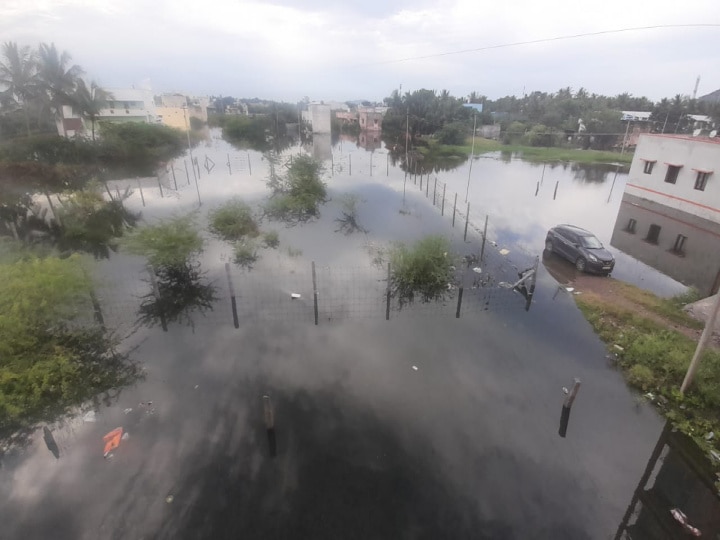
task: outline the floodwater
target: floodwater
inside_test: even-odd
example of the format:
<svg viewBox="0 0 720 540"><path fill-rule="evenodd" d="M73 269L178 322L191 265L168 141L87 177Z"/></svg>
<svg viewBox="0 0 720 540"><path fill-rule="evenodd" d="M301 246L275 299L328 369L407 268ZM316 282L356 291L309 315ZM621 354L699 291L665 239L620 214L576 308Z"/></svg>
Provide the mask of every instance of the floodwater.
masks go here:
<svg viewBox="0 0 720 540"><path fill-rule="evenodd" d="M307 149L328 158L330 199L317 222L292 226L264 221L261 228L279 230L280 248L262 249L252 269L234 266L229 245L209 237L202 257L203 283L217 292L212 311L189 313L193 326L170 321L165 332L158 326L133 326L147 287L143 260L120 254L98 264L99 295L107 324L129 334L125 344L145 367L145 379L90 416L79 415L39 430L29 447L4 454L0 471L0 538L110 539L163 538L345 538L604 539L612 536L623 523L657 443L666 432L658 415L629 389L570 297L540 263L536 288L529 311L521 295L498 285L512 280L540 254L547 225L567 221L590 227L608 244L614 223L599 222L606 209L595 196L608 196L606 183L579 181L577 171L548 167L535 207L535 178L543 166L484 158L474 165L470 191L471 225L465 239L465 209L458 208L454 228L448 193L465 188L467 169L441 174L448 185L444 210L431 203L435 184L423 191L379 149L371 153L344 141L341 147ZM198 221L203 225L207 210L235 195L257 204L267 197L267 164L258 153L235 151L217 137L194 151L201 167L197 189L191 171L185 179L183 160L176 161L177 170L160 181L142 178L144 206L135 180L116 183L137 189L126 204L150 220L199 207ZM482 249L481 230L486 210L491 208L484 260L458 264L458 281L467 291L459 310L456 287L439 304L386 309L384 265L372 262L391 241L411 241L433 232L449 236L458 255L478 255ZM343 192L361 196L357 217L368 233L337 232ZM561 409L575 377L582 381L564 439L558 433ZM129 435L104 459L103 436L119 426ZM711 523L712 506L681 508L694 523ZM226 261L236 296L239 328L233 327ZM316 265L318 324L314 321L312 262ZM273 430L266 429L265 395L273 405ZM690 482L677 499L684 502L701 488ZM621 175L609 204L619 205ZM209 174L203 166L206 156L216 164ZM561 182L555 202L549 187ZM50 450L47 431L56 445Z"/></svg>

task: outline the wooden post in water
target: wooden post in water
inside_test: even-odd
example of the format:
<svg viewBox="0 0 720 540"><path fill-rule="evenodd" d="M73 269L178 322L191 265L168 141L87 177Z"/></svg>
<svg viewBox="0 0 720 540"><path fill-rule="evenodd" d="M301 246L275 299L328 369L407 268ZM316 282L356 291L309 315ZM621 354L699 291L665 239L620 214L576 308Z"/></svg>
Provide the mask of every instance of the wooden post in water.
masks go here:
<svg viewBox="0 0 720 540"><path fill-rule="evenodd" d="M186 171L187 184L190 185L189 174L187 165L187 161L185 160L184 159L185 173Z"/></svg>
<svg viewBox="0 0 720 540"><path fill-rule="evenodd" d="M318 325L319 314L318 311L318 294L317 289L316 270L315 263L316 262L312 261L312 278L313 286L314 308L314 319L315 325Z"/></svg>
<svg viewBox="0 0 720 540"><path fill-rule="evenodd" d="M391 266L388 262L387 269L388 267L387 275L386 298L386 320L389 320L390 316L390 310L391 288Z"/></svg>
<svg viewBox="0 0 720 540"><path fill-rule="evenodd" d="M140 193L143 207L145 207L145 203L144 196L141 184L139 178L140 177L136 177L136 180Z"/></svg>
<svg viewBox="0 0 720 540"><path fill-rule="evenodd" d="M560 181L556 181L556 185L554 191L553 200L557 199L556 198L559 182Z"/></svg>
<svg viewBox="0 0 720 540"><path fill-rule="evenodd" d="M481 245L480 261L484 260L483 259L485 246L486 242L487 232L488 220L489 216L487 215L486 215L483 233L482 246Z"/></svg>
<svg viewBox="0 0 720 540"><path fill-rule="evenodd" d="M174 165L174 161L171 165L171 170L173 178L174 183L175 191L178 191L178 188L176 178L175 170Z"/></svg>
<svg viewBox="0 0 720 540"><path fill-rule="evenodd" d="M433 206L437 205L436 204L437 183L438 180L436 176L434 185L433 202Z"/></svg>
<svg viewBox="0 0 720 540"><path fill-rule="evenodd" d="M232 280L231 276L230 265L229 263L225 263L225 267L229 290L230 294L232 315L234 327L237 329L239 328L239 320L237 310L236 297Z"/></svg>
<svg viewBox="0 0 720 540"><path fill-rule="evenodd" d="M459 287L458 300L456 312L456 318L460 318L462 301L463 295L463 286Z"/></svg>
<svg viewBox="0 0 720 540"><path fill-rule="evenodd" d="M441 216L444 216L444 211L446 192L446 188L447 184L444 184L443 187L442 205L441 208Z"/></svg>
<svg viewBox="0 0 720 540"><path fill-rule="evenodd" d="M249 175L252 176L252 172L251 161L250 156L248 151L247 154L247 159L248 165Z"/></svg>
<svg viewBox="0 0 720 540"><path fill-rule="evenodd" d="M456 193L454 199L453 211L452 222L452 226L454 229L455 223L456 212L457 198L458 196L456 191Z"/></svg>
<svg viewBox="0 0 720 540"><path fill-rule="evenodd" d="M580 379L576 378L575 377L572 389L568 393L567 397L562 407L559 434L563 439L566 435L570 414L571 408L579 390L581 383Z"/></svg>
<svg viewBox="0 0 720 540"><path fill-rule="evenodd" d="M161 182L159 176L160 175L156 175L157 181L159 187L161 198L164 198L164 196Z"/></svg>
<svg viewBox="0 0 720 540"><path fill-rule="evenodd" d="M467 205L466 221L464 231L464 241L466 241L467 237L467 233L469 221L470 205L469 201Z"/></svg>
<svg viewBox="0 0 720 540"><path fill-rule="evenodd" d="M159 308L159 315L162 329L166 332L168 331L167 322L165 317L164 310L162 303L162 300L157 282L156 280L154 268L150 264L147 267L153 292L154 295Z"/></svg>

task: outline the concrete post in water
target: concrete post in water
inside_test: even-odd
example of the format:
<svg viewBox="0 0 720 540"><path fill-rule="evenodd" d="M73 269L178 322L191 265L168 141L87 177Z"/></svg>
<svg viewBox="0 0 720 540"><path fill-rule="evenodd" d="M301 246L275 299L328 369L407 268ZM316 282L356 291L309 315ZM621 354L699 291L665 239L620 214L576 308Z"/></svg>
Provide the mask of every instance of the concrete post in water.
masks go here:
<svg viewBox="0 0 720 540"><path fill-rule="evenodd" d="M456 318L460 318L462 301L463 295L463 289L462 285L459 289L458 298L458 300L456 312Z"/></svg>
<svg viewBox="0 0 720 540"><path fill-rule="evenodd" d="M157 178L157 182L158 184L161 197L162 198L164 198L164 195L161 182L158 174L156 177Z"/></svg>
<svg viewBox="0 0 720 540"><path fill-rule="evenodd" d="M136 177L136 181L138 186L141 197L143 207L145 207L145 203L144 196L141 184L139 178L140 177Z"/></svg>
<svg viewBox="0 0 720 540"><path fill-rule="evenodd" d="M436 204L437 183L438 180L436 176L434 184L433 202L433 206L437 205Z"/></svg>
<svg viewBox="0 0 720 540"><path fill-rule="evenodd" d="M464 232L464 241L466 241L467 237L467 233L469 221L470 205L470 204L468 201L467 207L466 220Z"/></svg>
<svg viewBox="0 0 720 540"><path fill-rule="evenodd" d="M482 245L481 246L480 261L482 261L484 256L484 251L486 243L487 231L487 230L489 215L486 215L483 233Z"/></svg>
<svg viewBox="0 0 720 540"><path fill-rule="evenodd" d="M561 437L565 438L567 430L571 409L580 387L581 383L580 379L576 378L575 377L573 385L564 402L562 407L559 434Z"/></svg>
<svg viewBox="0 0 720 540"><path fill-rule="evenodd" d="M237 329L239 328L239 320L237 310L236 298L230 270L230 264L225 262L225 267L231 301L231 307L234 327Z"/></svg>
<svg viewBox="0 0 720 540"><path fill-rule="evenodd" d="M150 277L150 280L154 296L159 307L159 313L161 324L163 331L167 332L168 330L167 324L162 303L162 300L156 278L154 269L151 265L147 265L147 269Z"/></svg>
<svg viewBox="0 0 720 540"><path fill-rule="evenodd" d="M556 198L559 182L560 181L556 181L556 185L554 191L553 200L557 199Z"/></svg>
<svg viewBox="0 0 720 540"><path fill-rule="evenodd" d="M250 157L249 152L247 152L247 158L249 174L251 177L252 175L251 161Z"/></svg>
<svg viewBox="0 0 720 540"><path fill-rule="evenodd" d="M316 270L315 263L316 262L312 261L312 278L313 286L314 308L314 321L315 325L318 325L318 321L319 317L318 312L318 294L317 289Z"/></svg>
<svg viewBox="0 0 720 540"><path fill-rule="evenodd" d="M443 187L442 203L441 210L441 216L444 216L444 211L446 192L446 188L447 184L444 184Z"/></svg>
<svg viewBox="0 0 720 540"><path fill-rule="evenodd" d="M390 310L391 288L391 266L388 262L387 269L388 267L387 275L386 298L386 320L389 320L390 316Z"/></svg>
<svg viewBox="0 0 720 540"><path fill-rule="evenodd" d="M176 178L175 170L174 165L174 161L171 165L171 170L173 178L174 183L175 191L178 191L178 188Z"/></svg>
<svg viewBox="0 0 720 540"><path fill-rule="evenodd" d="M715 323L720 309L720 290L716 296L711 314L706 323L702 334L682 384L680 391L684 393L690 385L699 366L700 360L703 352L711 338L715 327Z"/></svg>
<svg viewBox="0 0 720 540"><path fill-rule="evenodd" d="M454 229L455 223L456 212L457 198L457 191L454 198L453 212L452 221L452 226Z"/></svg>

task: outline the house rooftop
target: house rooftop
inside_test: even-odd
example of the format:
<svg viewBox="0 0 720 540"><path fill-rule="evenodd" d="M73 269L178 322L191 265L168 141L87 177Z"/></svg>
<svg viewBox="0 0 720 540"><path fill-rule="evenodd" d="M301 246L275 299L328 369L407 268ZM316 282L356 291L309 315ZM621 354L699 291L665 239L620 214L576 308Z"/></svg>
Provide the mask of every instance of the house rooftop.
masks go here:
<svg viewBox="0 0 720 540"><path fill-rule="evenodd" d="M696 136L689 135L685 134L644 134L641 136L650 137L657 137L673 139L688 140L694 141L698 142L709 143L720 145L720 137Z"/></svg>

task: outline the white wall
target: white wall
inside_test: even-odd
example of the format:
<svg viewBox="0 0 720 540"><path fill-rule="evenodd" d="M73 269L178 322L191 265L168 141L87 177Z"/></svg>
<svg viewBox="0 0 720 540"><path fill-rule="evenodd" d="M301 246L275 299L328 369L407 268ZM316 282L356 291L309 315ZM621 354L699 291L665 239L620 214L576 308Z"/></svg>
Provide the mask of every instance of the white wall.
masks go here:
<svg viewBox="0 0 720 540"><path fill-rule="evenodd" d="M310 104L309 109L313 133L331 133L331 109L329 105L319 104Z"/></svg>
<svg viewBox="0 0 720 540"><path fill-rule="evenodd" d="M626 187L627 193L684 211L720 224L720 139L694 138L688 136L643 134L640 138L632 163ZM696 168L713 171L708 178L704 192L694 188L698 172ZM675 184L665 182L669 164L682 165ZM650 175L644 172L646 160L655 161Z"/></svg>

